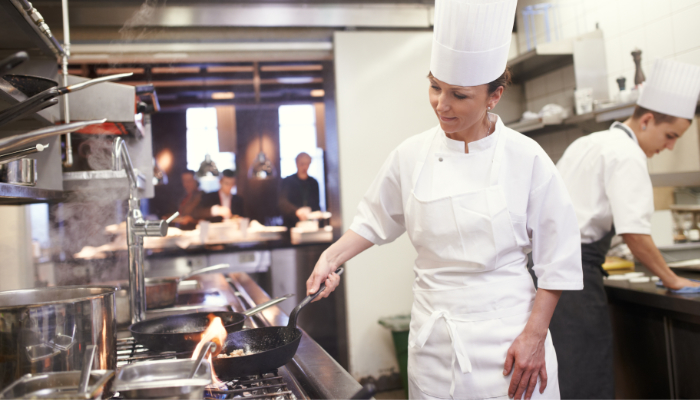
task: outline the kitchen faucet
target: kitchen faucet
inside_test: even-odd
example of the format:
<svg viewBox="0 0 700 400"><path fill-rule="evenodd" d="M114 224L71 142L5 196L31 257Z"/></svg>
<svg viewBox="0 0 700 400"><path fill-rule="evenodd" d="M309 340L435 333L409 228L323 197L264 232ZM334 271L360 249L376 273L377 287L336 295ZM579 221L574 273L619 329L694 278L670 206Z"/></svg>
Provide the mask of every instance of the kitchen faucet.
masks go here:
<svg viewBox="0 0 700 400"><path fill-rule="evenodd" d="M144 269L144 260L143 237L148 236L162 237L167 235L169 223L179 215L178 211L166 220L154 221L144 221L140 208L140 200L138 196L138 182L124 139L117 137L113 141L112 166L113 171L125 170L129 183L129 193L127 222L126 226L127 234L130 296L131 324L145 320L146 304Z"/></svg>

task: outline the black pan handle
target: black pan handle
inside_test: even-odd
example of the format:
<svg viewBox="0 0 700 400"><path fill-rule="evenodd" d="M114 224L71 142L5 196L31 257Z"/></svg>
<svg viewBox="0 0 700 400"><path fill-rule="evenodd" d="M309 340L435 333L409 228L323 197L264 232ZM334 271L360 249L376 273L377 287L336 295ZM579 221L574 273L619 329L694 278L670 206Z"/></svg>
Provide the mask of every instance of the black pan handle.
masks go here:
<svg viewBox="0 0 700 400"><path fill-rule="evenodd" d="M16 67L21 64L29 58L27 52L21 51L7 57L0 62L0 75L3 75Z"/></svg>
<svg viewBox="0 0 700 400"><path fill-rule="evenodd" d="M292 328L296 328L296 322L299 311L313 300L319 295L326 289L325 283L322 283L316 293L308 296L297 305L291 313L289 318L288 327ZM336 269L335 273L341 276L344 271L344 267L339 267L341 268Z"/></svg>
<svg viewBox="0 0 700 400"><path fill-rule="evenodd" d="M362 389L361 389L351 397L349 398L352 399L371 399L374 395L377 392L376 387L373 383L368 383L364 385L363 385Z"/></svg>
<svg viewBox="0 0 700 400"><path fill-rule="evenodd" d="M50 88L37 94L0 112L0 125L6 124L24 116L32 112L36 112L58 103L58 99L54 99L57 95L57 88Z"/></svg>

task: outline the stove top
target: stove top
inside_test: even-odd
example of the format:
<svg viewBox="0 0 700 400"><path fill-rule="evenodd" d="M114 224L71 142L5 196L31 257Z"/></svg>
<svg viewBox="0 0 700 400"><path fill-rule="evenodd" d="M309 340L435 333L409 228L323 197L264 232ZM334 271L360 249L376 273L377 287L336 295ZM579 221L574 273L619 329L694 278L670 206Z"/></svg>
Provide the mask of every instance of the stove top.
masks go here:
<svg viewBox="0 0 700 400"><path fill-rule="evenodd" d="M237 398L254 399L294 400L306 398L295 380L284 367L267 373L257 375L243 377L223 383L225 385L218 389L205 389L205 397L208 399L233 399Z"/></svg>
<svg viewBox="0 0 700 400"><path fill-rule="evenodd" d="M300 384L284 365L275 370L259 375L245 376L224 382L217 388L212 387L205 389L204 395L206 399L233 399L237 398L254 399L296 400L312 398L302 389ZM136 342L127 330L119 332L117 343L117 372L126 365L146 361L161 360L192 357L191 351L180 352L174 351L159 352L151 350ZM226 295L235 296L237 303L228 303L234 311L242 311L250 307L250 298L245 299L246 295L224 281L230 290ZM264 321L255 321L250 318L245 323L245 328L252 328L262 325ZM196 293L188 293L189 297L193 299L197 298ZM119 393L112 399L119 399Z"/></svg>

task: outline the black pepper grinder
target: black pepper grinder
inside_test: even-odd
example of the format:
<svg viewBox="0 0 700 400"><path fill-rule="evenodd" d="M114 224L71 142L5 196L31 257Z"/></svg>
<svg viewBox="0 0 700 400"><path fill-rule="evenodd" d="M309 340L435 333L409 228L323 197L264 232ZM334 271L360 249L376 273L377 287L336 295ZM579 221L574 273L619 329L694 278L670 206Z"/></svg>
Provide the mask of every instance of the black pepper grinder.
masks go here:
<svg viewBox="0 0 700 400"><path fill-rule="evenodd" d="M641 58L642 50L636 49L630 54L632 55L636 70L635 71L635 75L634 79L635 87L636 88L645 81L645 76L642 70L641 63Z"/></svg>
<svg viewBox="0 0 700 400"><path fill-rule="evenodd" d="M625 90L626 86L626 78L623 76L617 78L616 81L621 92Z"/></svg>

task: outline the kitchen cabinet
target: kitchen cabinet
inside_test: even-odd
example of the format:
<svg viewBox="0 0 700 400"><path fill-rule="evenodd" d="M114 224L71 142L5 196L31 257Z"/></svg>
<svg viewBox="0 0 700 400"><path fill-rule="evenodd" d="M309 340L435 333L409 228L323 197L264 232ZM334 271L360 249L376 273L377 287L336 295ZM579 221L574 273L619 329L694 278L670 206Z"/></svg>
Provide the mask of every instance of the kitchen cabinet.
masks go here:
<svg viewBox="0 0 700 400"><path fill-rule="evenodd" d="M614 336L613 350L614 354L615 398L660 399L673 399L700 398L700 382L697 378L697 372L700 367L700 294L673 294L664 289L656 287L654 282L640 283L606 280L605 284ZM700 279L700 273L677 271L679 275L692 279ZM637 265L636 270L651 275L645 267Z"/></svg>

